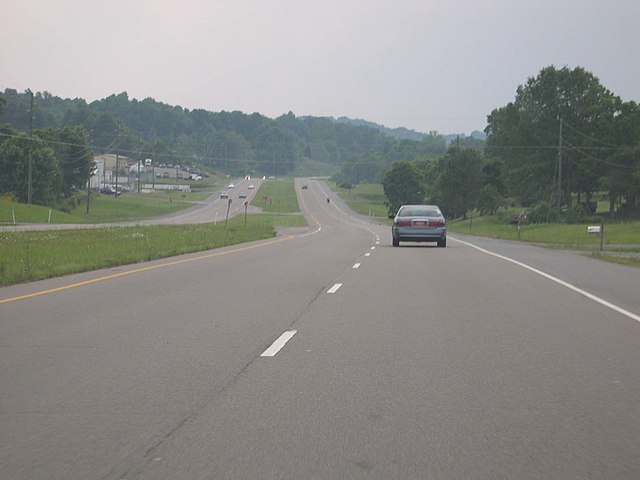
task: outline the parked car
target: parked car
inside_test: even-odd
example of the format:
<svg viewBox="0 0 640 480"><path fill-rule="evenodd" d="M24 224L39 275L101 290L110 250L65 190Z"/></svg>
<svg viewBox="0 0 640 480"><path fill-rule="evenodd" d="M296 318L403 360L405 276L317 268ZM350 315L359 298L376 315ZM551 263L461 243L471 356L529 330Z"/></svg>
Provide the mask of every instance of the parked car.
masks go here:
<svg viewBox="0 0 640 480"><path fill-rule="evenodd" d="M112 186L103 186L100 191L101 194L110 195L115 195L117 196L121 194L121 191L118 187L117 191L116 188Z"/></svg>
<svg viewBox="0 0 640 480"><path fill-rule="evenodd" d="M446 247L446 220L438 206L434 205L403 205L398 211L395 216L390 214L389 218L393 218L392 233L392 243L394 247L399 246L400 241L425 242L437 242L437 247Z"/></svg>

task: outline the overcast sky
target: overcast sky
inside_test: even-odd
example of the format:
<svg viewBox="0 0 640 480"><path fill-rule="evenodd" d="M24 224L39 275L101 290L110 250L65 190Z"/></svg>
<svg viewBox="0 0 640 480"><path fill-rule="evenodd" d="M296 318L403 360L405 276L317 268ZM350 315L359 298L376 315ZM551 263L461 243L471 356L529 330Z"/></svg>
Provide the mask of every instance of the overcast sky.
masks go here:
<svg viewBox="0 0 640 480"><path fill-rule="evenodd" d="M485 128L487 114L513 100L517 86L549 65L583 67L598 77L604 86L625 100L640 101L640 0L237 0L2 0L0 20L0 89L46 91L64 98L85 98L88 102L126 91L131 98L155 100L192 109L256 112L274 118L291 110L297 116L307 115L361 118L391 127L403 126L425 132L466 133Z"/></svg>

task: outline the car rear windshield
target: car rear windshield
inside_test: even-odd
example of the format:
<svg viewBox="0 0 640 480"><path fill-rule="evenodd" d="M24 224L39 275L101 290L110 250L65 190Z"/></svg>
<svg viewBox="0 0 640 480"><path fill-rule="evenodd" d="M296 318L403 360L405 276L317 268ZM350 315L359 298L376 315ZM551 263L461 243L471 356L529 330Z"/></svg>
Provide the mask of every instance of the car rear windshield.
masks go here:
<svg viewBox="0 0 640 480"><path fill-rule="evenodd" d="M407 207L409 208L404 208L399 212L399 216L408 217L413 216L436 217L441 215L440 211L434 208Z"/></svg>

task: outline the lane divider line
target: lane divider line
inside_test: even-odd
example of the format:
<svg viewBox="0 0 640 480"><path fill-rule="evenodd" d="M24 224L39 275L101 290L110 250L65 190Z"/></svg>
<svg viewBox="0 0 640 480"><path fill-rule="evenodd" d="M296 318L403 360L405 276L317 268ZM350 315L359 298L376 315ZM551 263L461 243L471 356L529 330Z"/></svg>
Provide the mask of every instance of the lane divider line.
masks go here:
<svg viewBox="0 0 640 480"><path fill-rule="evenodd" d="M294 235L290 235L269 241L258 244L203 255L139 268L104 276L81 282L71 284L55 288L18 296L0 299L0 304L21 300L54 293L95 283L109 280L125 276L177 265L198 261L224 255L250 250L267 246L293 239Z"/></svg>
<svg viewBox="0 0 640 480"><path fill-rule="evenodd" d="M327 292L328 293L332 294L337 292L340 288L342 285L342 283L337 283L331 287Z"/></svg>
<svg viewBox="0 0 640 480"><path fill-rule="evenodd" d="M290 330L292 331L287 331L282 334L276 341L274 341L272 345L261 354L261 357L274 357L286 344L297 332L296 330Z"/></svg>
<svg viewBox="0 0 640 480"><path fill-rule="evenodd" d="M640 316L586 291L560 279L535 268L511 258L489 251L468 242L450 237L448 237L455 241L475 249L481 252L509 262L528 270L552 281L573 291L629 318L640 322Z"/></svg>
<svg viewBox="0 0 640 480"><path fill-rule="evenodd" d="M352 268L354 269L358 269L360 267L361 263L357 263L355 264L354 264Z"/></svg>

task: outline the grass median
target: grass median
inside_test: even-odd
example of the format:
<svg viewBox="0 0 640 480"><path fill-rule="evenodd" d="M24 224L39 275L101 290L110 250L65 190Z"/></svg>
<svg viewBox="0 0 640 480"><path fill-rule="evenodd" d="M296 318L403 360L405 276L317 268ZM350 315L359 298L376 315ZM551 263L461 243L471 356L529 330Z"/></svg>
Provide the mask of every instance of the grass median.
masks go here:
<svg viewBox="0 0 640 480"><path fill-rule="evenodd" d="M136 263L188 253L208 250L231 245L274 237L276 233L276 226L306 226L304 218L298 215L266 215L256 214L245 217L241 216L230 219L225 229L224 222L209 224L121 227L88 229L44 231L0 232L0 286L37 280L113 266Z"/></svg>

